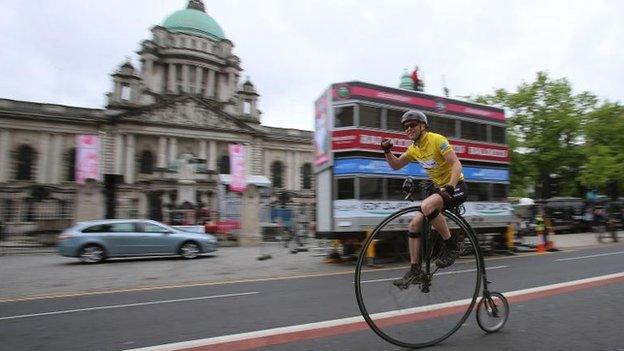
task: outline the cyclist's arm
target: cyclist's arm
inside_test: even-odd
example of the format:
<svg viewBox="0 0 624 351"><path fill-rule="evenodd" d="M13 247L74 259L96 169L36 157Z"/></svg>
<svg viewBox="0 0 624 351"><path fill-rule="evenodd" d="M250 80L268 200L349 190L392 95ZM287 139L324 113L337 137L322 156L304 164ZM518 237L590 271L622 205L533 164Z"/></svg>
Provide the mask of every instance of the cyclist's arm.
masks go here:
<svg viewBox="0 0 624 351"><path fill-rule="evenodd" d="M461 174L462 170L462 166L453 149L452 148L443 155L445 159L451 166L451 177L449 183L451 185L454 187L456 186L460 179Z"/></svg>
<svg viewBox="0 0 624 351"><path fill-rule="evenodd" d="M384 154L389 165L390 165L392 169L397 170L402 168L411 162L411 160L407 153L403 153L400 157L397 158L393 153L389 152Z"/></svg>

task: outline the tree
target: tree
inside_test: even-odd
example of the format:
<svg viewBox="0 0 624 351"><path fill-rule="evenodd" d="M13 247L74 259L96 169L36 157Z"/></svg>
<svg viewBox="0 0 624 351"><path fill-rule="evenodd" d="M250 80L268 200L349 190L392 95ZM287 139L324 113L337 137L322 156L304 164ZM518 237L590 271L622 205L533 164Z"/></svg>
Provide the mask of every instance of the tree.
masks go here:
<svg viewBox="0 0 624 351"><path fill-rule="evenodd" d="M577 178L587 156L582 147L583 137L583 121L587 120L587 116L595 111L598 100L593 94L586 92L574 95L571 85L567 79L552 80L546 72L538 72L533 83L522 83L515 92L509 92L503 89L498 89L491 95L478 96L473 98L476 102L496 105L506 109L508 117L508 136L511 152L511 188L514 195L523 194L530 184L534 184L536 193L540 194L543 185L549 176L557 174L560 191L565 195L578 194L580 190Z"/></svg>
<svg viewBox="0 0 624 351"><path fill-rule="evenodd" d="M579 177L581 184L588 188L600 188L605 186L609 180L614 180L622 184L624 183L624 174L622 165L624 162L624 107L616 103L605 102L598 108L587 116L587 119L584 123L585 135L585 141L583 150L587 161L582 170Z"/></svg>

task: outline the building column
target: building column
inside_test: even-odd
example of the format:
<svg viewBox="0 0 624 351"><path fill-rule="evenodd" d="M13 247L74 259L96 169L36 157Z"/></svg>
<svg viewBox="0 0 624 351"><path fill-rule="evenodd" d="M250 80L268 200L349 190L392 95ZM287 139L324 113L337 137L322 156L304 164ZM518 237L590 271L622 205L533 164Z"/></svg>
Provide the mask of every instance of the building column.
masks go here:
<svg viewBox="0 0 624 351"><path fill-rule="evenodd" d="M172 93L177 93L177 84L176 69L176 65L172 63L171 63L167 66L169 67L168 72L168 91Z"/></svg>
<svg viewBox="0 0 624 351"><path fill-rule="evenodd" d="M235 75L235 73L233 72L229 72L228 75L228 88L229 86L228 93L228 100L233 96L234 96L236 88Z"/></svg>
<svg viewBox="0 0 624 351"><path fill-rule="evenodd" d="M195 85L194 90L195 90L195 94L199 94L198 95L202 93L202 88L203 72L203 68L199 66L196 67L195 81Z"/></svg>
<svg viewBox="0 0 624 351"><path fill-rule="evenodd" d="M210 69L208 69L208 74L207 85L204 91L204 96L207 97L214 97L215 75L215 71Z"/></svg>
<svg viewBox="0 0 624 351"><path fill-rule="evenodd" d="M115 137L115 157L114 174L118 175L123 174L123 163L124 157L123 153L124 143L124 135L122 134L117 134Z"/></svg>
<svg viewBox="0 0 624 351"><path fill-rule="evenodd" d="M135 134L126 134L126 160L125 179L127 184L134 184L135 168Z"/></svg>
<svg viewBox="0 0 624 351"><path fill-rule="evenodd" d="M182 89L184 92L188 92L190 91L189 86L190 85L189 80L189 65L185 64L183 64L182 67Z"/></svg>
<svg viewBox="0 0 624 351"><path fill-rule="evenodd" d="M254 163L251 143L245 143L244 146L245 146L246 154L246 175L250 175L252 174L252 170Z"/></svg>
<svg viewBox="0 0 624 351"><path fill-rule="evenodd" d="M301 190L301 172L300 157L300 153L296 151L294 153L294 190Z"/></svg>
<svg viewBox="0 0 624 351"><path fill-rule="evenodd" d="M47 183L49 171L48 167L49 153L50 134L46 133L41 133L39 143L38 158L37 177L36 179L38 183Z"/></svg>
<svg viewBox="0 0 624 351"><path fill-rule="evenodd" d="M289 151L286 155L286 184L286 189L291 190L295 189L294 188L293 183L294 163L293 158L293 153Z"/></svg>
<svg viewBox="0 0 624 351"><path fill-rule="evenodd" d="M227 94L227 78L224 74L220 74L218 75L217 76L217 91L216 93L218 97L218 101L225 101L228 99Z"/></svg>
<svg viewBox="0 0 624 351"><path fill-rule="evenodd" d="M201 160L202 159L206 160L207 156L206 149L206 140L199 140L198 143L198 156Z"/></svg>
<svg viewBox="0 0 624 351"><path fill-rule="evenodd" d="M178 157L177 150L177 138L173 137L167 139L169 139L168 145L169 146L168 155L169 153L168 161L171 162L175 161Z"/></svg>
<svg viewBox="0 0 624 351"><path fill-rule="evenodd" d="M217 167L216 166L217 162L216 161L217 154L216 145L216 141L210 139L209 144L209 152L207 164L209 170L214 171L215 171Z"/></svg>
<svg viewBox="0 0 624 351"><path fill-rule="evenodd" d="M7 129L1 129L0 132L0 182L6 182L9 180L12 161L10 158L11 140L11 132Z"/></svg>
<svg viewBox="0 0 624 351"><path fill-rule="evenodd" d="M157 163L157 167L160 168L165 168L166 166L166 151L167 141L166 137L160 135L159 140L158 146Z"/></svg>
<svg viewBox="0 0 624 351"><path fill-rule="evenodd" d="M52 169L50 183L57 184L62 181L62 169L61 165L63 165L63 151L62 144L63 136L59 134L54 134L52 144Z"/></svg>

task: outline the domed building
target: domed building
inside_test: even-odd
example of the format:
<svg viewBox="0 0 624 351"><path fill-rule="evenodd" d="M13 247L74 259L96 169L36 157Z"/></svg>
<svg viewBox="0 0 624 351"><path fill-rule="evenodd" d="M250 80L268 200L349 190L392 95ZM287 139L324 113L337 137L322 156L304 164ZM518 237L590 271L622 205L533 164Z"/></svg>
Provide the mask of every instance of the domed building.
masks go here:
<svg viewBox="0 0 624 351"><path fill-rule="evenodd" d="M312 166L314 148L311 131L263 126L259 103L260 94L248 77L242 79L241 60L233 52L234 46L218 23L207 12L202 0L189 0L187 7L173 13L151 29L152 37L141 42L137 52L139 65L135 67L129 58L111 74L113 84L104 109L95 109L4 99L0 99L0 219L9 235L39 230L44 222L58 220L73 221L90 217L151 218L171 223L199 223L209 219L236 216L236 195L229 192L227 185L231 180L228 145L245 145L246 182L260 187L264 220L270 220L270 211L280 199L285 199L310 221L313 215L314 192ZM82 135L96 135L99 143L97 182L88 181L86 185L76 183L77 138ZM82 201L85 191L94 204Z"/></svg>

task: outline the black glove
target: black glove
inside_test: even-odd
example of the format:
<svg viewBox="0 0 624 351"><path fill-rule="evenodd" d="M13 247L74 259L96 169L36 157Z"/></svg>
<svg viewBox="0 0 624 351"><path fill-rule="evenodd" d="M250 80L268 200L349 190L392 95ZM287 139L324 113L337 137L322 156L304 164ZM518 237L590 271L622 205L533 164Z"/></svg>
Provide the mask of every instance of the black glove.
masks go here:
<svg viewBox="0 0 624 351"><path fill-rule="evenodd" d="M392 140L385 138L381 141L381 148L383 149L384 153L390 153L393 146Z"/></svg>

